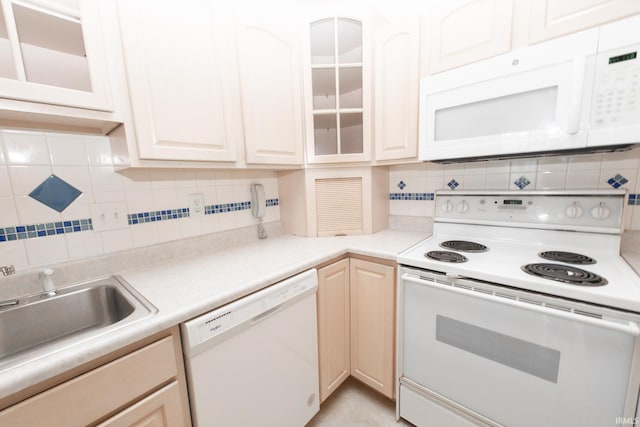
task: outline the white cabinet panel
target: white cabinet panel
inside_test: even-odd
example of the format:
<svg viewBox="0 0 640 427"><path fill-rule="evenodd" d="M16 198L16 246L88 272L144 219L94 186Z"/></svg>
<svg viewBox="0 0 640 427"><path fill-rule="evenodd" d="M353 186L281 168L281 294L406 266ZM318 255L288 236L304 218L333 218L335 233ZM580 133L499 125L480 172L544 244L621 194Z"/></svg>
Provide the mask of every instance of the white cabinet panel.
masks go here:
<svg viewBox="0 0 640 427"><path fill-rule="evenodd" d="M417 18L400 25L395 25L379 32L376 38L375 53L375 160L385 160L417 157L418 104L419 82L419 28Z"/></svg>
<svg viewBox="0 0 640 427"><path fill-rule="evenodd" d="M247 11L241 11L237 26L241 92L247 164L271 164L300 165L303 161L303 147L304 143L301 82L300 45L299 37L295 23L289 15L278 15L253 9L250 16Z"/></svg>
<svg viewBox="0 0 640 427"><path fill-rule="evenodd" d="M543 41L563 35L582 30L640 12L640 2L636 0L536 0L531 2L531 13L529 43L534 43Z"/></svg>
<svg viewBox="0 0 640 427"><path fill-rule="evenodd" d="M447 2L430 12L431 18L430 26L431 36L428 45L429 63L429 70L432 74L494 56L509 51L511 44L511 35L513 0L457 0Z"/></svg>
<svg viewBox="0 0 640 427"><path fill-rule="evenodd" d="M217 3L196 0L184 2L148 0L131 2L123 0L118 3L123 49L132 111L140 159L222 161L233 161L237 159L236 146L239 136L236 130L238 120L234 107L233 91L237 89L237 75L232 68L235 45L229 14Z"/></svg>

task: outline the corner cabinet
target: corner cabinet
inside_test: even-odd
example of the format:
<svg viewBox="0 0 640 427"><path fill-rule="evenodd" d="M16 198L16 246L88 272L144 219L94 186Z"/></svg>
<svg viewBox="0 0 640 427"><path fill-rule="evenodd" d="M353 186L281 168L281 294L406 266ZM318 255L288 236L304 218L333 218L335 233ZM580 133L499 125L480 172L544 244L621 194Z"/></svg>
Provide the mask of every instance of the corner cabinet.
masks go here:
<svg viewBox="0 0 640 427"><path fill-rule="evenodd" d="M369 27L370 18L354 13L327 13L308 16L305 20L304 37L305 76L304 80L305 94L307 157L308 163L358 162L371 160L371 65L371 33Z"/></svg>
<svg viewBox="0 0 640 427"><path fill-rule="evenodd" d="M129 144L137 143L128 150L136 150L138 159L234 162L238 159L237 147L243 142L240 118L234 32L232 14L228 6L220 2L195 1L183 2L140 0L132 1L118 0L117 7L132 123L125 122L125 133Z"/></svg>
<svg viewBox="0 0 640 427"><path fill-rule="evenodd" d="M17 396L4 399L0 403L4 407L7 399L19 402L0 411L0 425L8 427L37 426L78 426L82 425L117 426L134 426L151 425L159 427L190 427L191 423L180 341L179 331L177 327L128 347L95 362L90 362L90 368L81 368L62 375L62 382L54 379L34 387L34 394L29 397L29 390L23 391Z"/></svg>
<svg viewBox="0 0 640 427"><path fill-rule="evenodd" d="M304 134L302 102L302 80L300 34L297 21L286 14L273 14L273 8L266 5L256 4L249 10L244 9L236 12L236 28L238 43L238 57L246 154L247 164L303 165Z"/></svg>
<svg viewBox="0 0 640 427"><path fill-rule="evenodd" d="M396 270L394 264L389 262L351 257L340 260L318 269L318 320L320 387L321 403L350 375L389 398L394 399L395 351L395 320Z"/></svg>

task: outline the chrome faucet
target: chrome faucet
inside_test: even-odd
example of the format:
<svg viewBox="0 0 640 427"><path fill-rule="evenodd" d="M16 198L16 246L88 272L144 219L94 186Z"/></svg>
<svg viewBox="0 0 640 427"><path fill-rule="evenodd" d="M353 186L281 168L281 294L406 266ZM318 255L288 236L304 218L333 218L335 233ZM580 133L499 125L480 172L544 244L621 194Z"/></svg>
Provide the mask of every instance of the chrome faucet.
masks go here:
<svg viewBox="0 0 640 427"><path fill-rule="evenodd" d="M15 274L15 267L12 265L7 265L9 266L4 266L0 267L0 272L1 272L3 276L7 276Z"/></svg>
<svg viewBox="0 0 640 427"><path fill-rule="evenodd" d="M53 275L54 269L47 268L40 273L40 277L42 281L43 287L43 291L41 295L43 297L48 297L55 296L57 293L51 276Z"/></svg>

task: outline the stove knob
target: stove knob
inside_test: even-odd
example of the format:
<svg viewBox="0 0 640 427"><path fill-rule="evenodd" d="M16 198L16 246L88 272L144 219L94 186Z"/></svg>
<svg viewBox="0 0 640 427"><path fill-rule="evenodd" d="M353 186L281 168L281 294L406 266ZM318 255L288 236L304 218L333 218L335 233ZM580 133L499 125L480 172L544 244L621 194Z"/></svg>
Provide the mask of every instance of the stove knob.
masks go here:
<svg viewBox="0 0 640 427"><path fill-rule="evenodd" d="M610 214L610 210L606 207L604 203L600 203L600 204L591 209L591 216L596 219L606 219Z"/></svg>
<svg viewBox="0 0 640 427"><path fill-rule="evenodd" d="M469 205L464 201L463 201L457 205L456 208L457 212L460 213L466 213L469 209Z"/></svg>
<svg viewBox="0 0 640 427"><path fill-rule="evenodd" d="M565 211L566 216L569 218L578 218L583 215L583 210L577 203L573 203L573 204L567 207Z"/></svg>
<svg viewBox="0 0 640 427"><path fill-rule="evenodd" d="M444 212L451 212L453 208L453 206L451 202L447 200L447 201L442 204L441 206L441 210Z"/></svg>

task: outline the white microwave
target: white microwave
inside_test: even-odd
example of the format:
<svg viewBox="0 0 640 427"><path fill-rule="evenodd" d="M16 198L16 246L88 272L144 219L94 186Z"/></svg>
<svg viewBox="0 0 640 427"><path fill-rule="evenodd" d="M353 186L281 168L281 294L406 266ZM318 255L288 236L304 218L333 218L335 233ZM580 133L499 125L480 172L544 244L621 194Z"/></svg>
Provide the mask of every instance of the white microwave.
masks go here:
<svg viewBox="0 0 640 427"><path fill-rule="evenodd" d="M555 154L570 151L612 151L627 148L640 141L640 57L640 15L515 51L453 70L420 79L419 159L425 161L449 162Z"/></svg>

